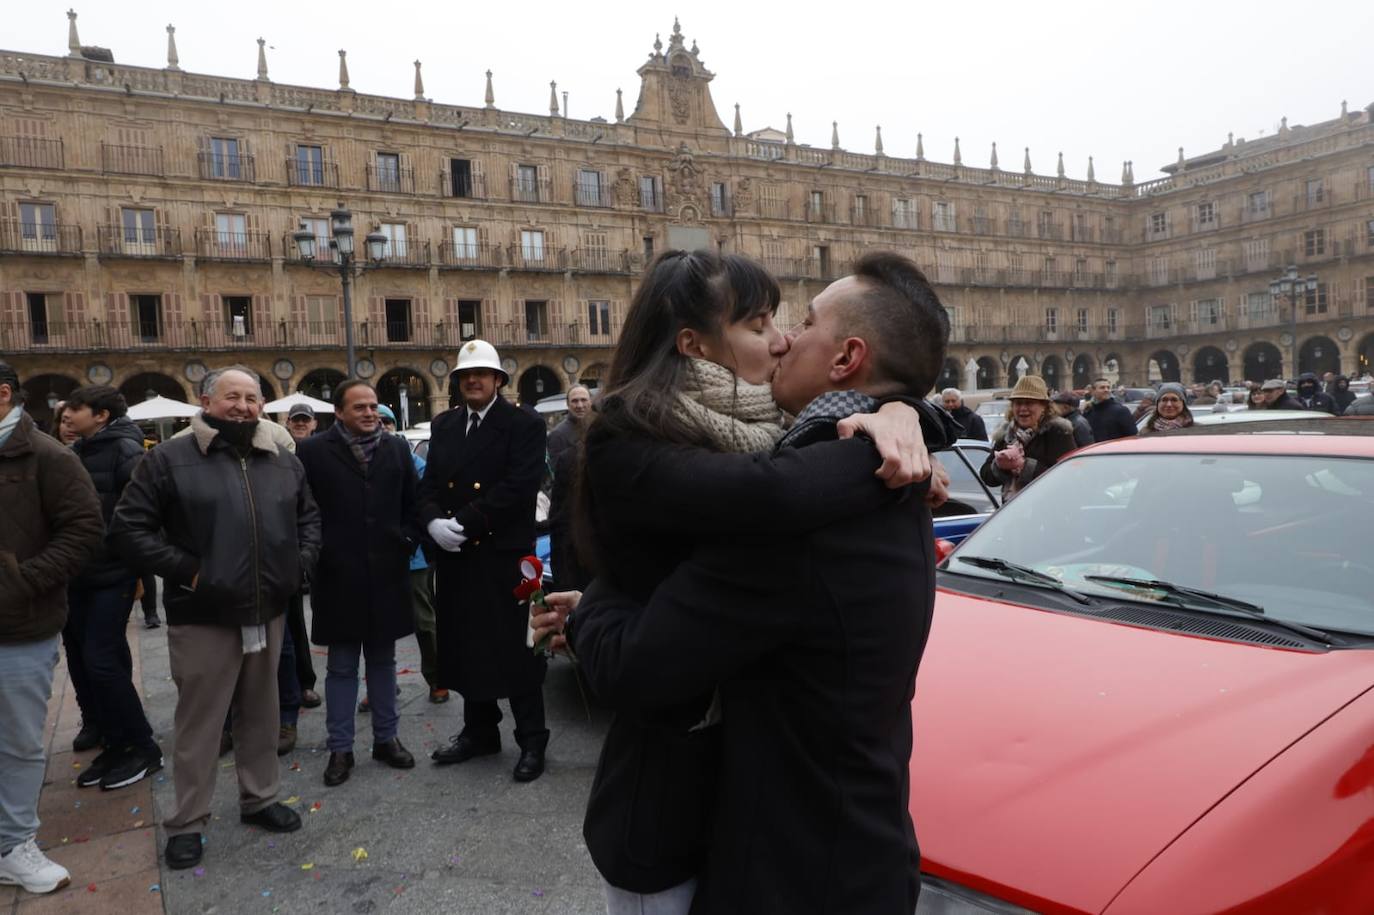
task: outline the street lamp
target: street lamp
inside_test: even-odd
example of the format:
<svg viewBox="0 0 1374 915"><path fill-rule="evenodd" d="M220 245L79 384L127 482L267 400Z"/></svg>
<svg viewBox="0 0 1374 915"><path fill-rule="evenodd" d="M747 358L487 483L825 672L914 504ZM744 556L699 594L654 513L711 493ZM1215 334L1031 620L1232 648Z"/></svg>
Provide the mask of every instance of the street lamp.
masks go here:
<svg viewBox="0 0 1374 915"><path fill-rule="evenodd" d="M1287 298L1290 306L1290 363L1294 379L1299 376L1298 349L1298 306L1297 297L1298 293L1315 294L1318 287L1318 280L1315 274L1310 274L1304 279L1299 276L1295 265L1289 265L1281 276L1269 284L1270 297L1279 298Z"/></svg>
<svg viewBox="0 0 1374 915"><path fill-rule="evenodd" d="M347 378L357 377L352 316L352 282L355 269L355 243L351 212L341 204L330 213L331 235L329 246L338 256L330 259L335 264L321 268L333 273L336 269L341 279L347 367ZM311 230L303 224L292 236L303 261L313 265L319 255L319 241ZM375 232L367 235L365 241L369 261L375 265L385 257L387 238L383 235Z"/></svg>
<svg viewBox="0 0 1374 915"><path fill-rule="evenodd" d="M55 412L60 399L54 391L50 390L46 398L46 402L50 412Z"/></svg>

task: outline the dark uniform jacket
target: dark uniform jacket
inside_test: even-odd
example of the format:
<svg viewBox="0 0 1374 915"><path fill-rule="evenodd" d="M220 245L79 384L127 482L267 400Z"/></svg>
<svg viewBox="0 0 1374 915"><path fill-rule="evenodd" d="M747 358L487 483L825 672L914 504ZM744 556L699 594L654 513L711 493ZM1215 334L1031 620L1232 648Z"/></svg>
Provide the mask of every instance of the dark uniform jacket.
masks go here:
<svg viewBox="0 0 1374 915"><path fill-rule="evenodd" d="M116 508L109 536L118 553L139 572L153 572L167 580L164 602L168 624L259 625L285 613L290 598L299 592L306 577L313 572L320 547L320 519L300 461L275 442L267 424L259 424L247 456L243 457L197 414L191 421L192 435L173 438L157 446L140 461Z"/></svg>
<svg viewBox="0 0 1374 915"><path fill-rule="evenodd" d="M1091 404L1082 412L1091 427L1095 442L1103 442L1123 437L1133 436L1138 433L1131 409L1112 398Z"/></svg>
<svg viewBox="0 0 1374 915"><path fill-rule="evenodd" d="M34 642L54 636L63 629L67 616L66 584L99 546L103 532L99 500L89 477L75 453L38 429L26 412L0 449L0 643Z"/></svg>
<svg viewBox="0 0 1374 915"><path fill-rule="evenodd" d="M321 515L322 544L318 566L311 585L312 642L323 645L387 641L401 638L415 631L409 573L410 557L420 536L416 518L416 473L407 443L397 435L383 434L366 469L358 462L338 422L328 431L299 442L297 452Z"/></svg>
<svg viewBox="0 0 1374 915"><path fill-rule="evenodd" d="M141 429L126 417L119 417L88 439L76 442L73 447L90 476L100 499L103 519L106 526L111 522L116 504L132 476L133 469L145 454ZM136 576L131 567L106 543L102 544L72 584L84 588L102 588L130 583Z"/></svg>
<svg viewBox="0 0 1374 915"><path fill-rule="evenodd" d="M799 467L818 457L802 490L779 489L778 518L786 533L748 534L736 524L758 522L746 491L722 504L726 517L654 591L647 605L609 586L605 578L594 581L572 619L571 639L594 691L621 708L646 717L719 686L722 710L720 783L707 860L692 909L693 913L836 913L910 915L917 901L919 856L908 808L908 765L913 744L910 701L934 603L934 565L931 519L917 486L906 499L875 493L882 505L806 531L795 502L816 498L818 508L837 493L846 443L838 442L819 455L779 452ZM671 769L637 785L631 802L664 811L663 823L646 822L637 811L626 811L621 857L643 867L695 814L676 798L688 774ZM705 507L686 481L704 477L690 451L681 451L676 510L664 514L664 525ZM598 780L612 761L609 736ZM588 840L592 849L592 809L589 805ZM753 482L747 491L776 492Z"/></svg>
<svg viewBox="0 0 1374 915"><path fill-rule="evenodd" d="M466 407L445 411L433 420L425 475L419 483L420 525L424 527L435 518L455 518L469 539L456 554L441 550L426 536L426 551L435 570L440 686L458 690L465 698L479 700L523 695L537 690L542 683L545 663L524 644L529 613L511 593L521 580L519 560L534 550L536 500L544 468L546 431L542 418L517 408L499 395L472 437L465 435L469 414Z"/></svg>

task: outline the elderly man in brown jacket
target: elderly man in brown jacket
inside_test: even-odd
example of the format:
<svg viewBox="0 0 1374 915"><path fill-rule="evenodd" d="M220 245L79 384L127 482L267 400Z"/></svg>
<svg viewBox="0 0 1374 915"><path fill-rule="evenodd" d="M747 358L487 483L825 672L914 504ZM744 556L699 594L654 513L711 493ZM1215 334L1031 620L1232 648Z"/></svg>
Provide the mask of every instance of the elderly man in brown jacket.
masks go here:
<svg viewBox="0 0 1374 915"><path fill-rule="evenodd" d="M68 870L48 859L36 846L38 800L46 765L43 735L61 633L67 618L66 583L95 551L104 534L100 504L91 480L75 453L39 430L23 409L23 395L15 369L0 361L0 774L0 884L17 885L32 893L48 893L70 883Z"/></svg>

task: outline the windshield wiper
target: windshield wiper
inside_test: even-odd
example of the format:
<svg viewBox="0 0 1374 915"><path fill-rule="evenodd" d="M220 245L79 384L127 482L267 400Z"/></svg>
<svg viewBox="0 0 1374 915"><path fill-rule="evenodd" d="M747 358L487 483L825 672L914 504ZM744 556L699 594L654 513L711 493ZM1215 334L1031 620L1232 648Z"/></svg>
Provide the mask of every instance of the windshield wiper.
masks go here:
<svg viewBox="0 0 1374 915"><path fill-rule="evenodd" d="M1090 597L1067 587L1058 578L1028 566L1017 564L998 557L970 556L957 555L953 558L980 568L1001 573L1006 577L1019 583L1034 584L1061 592L1081 604L1090 604L1095 601Z"/></svg>
<svg viewBox="0 0 1374 915"><path fill-rule="evenodd" d="M1189 601L1201 601L1270 623L1328 646L1333 644L1334 634L1313 627L1269 616L1262 606L1226 595L1193 588L1159 580L1118 576L1089 574L1082 577L1086 580L1126 589L1135 588L1162 592L1174 598L1177 604L1186 607Z"/></svg>

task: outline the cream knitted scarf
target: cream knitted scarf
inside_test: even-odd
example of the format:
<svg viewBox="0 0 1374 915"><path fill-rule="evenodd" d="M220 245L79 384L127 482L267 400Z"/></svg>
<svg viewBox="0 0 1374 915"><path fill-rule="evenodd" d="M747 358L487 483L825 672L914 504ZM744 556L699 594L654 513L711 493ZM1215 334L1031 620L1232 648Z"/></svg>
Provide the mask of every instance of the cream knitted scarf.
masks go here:
<svg viewBox="0 0 1374 915"><path fill-rule="evenodd" d="M685 423L702 431L723 451L745 453L771 450L783 434L782 413L773 400L770 384L756 385L743 381L727 368L706 360L694 358L689 360L684 386L673 409L674 414Z"/></svg>

